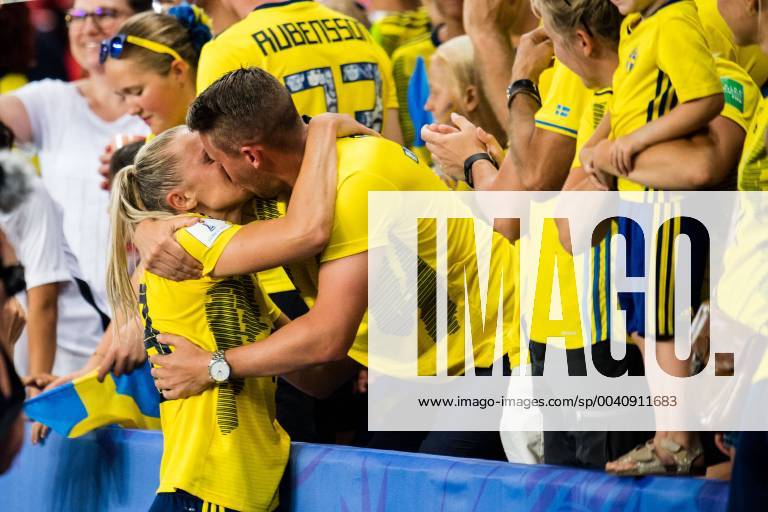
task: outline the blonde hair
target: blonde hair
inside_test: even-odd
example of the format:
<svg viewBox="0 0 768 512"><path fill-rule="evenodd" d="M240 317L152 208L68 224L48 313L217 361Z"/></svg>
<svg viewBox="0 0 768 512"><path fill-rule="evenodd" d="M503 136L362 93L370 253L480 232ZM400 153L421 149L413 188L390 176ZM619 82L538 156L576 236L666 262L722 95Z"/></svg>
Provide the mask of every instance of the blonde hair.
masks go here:
<svg viewBox="0 0 768 512"><path fill-rule="evenodd" d="M451 39L438 46L431 59L433 63L438 62L444 65L449 72L453 79L454 92L460 97L464 97L466 90L469 86L475 86L478 102L477 110L468 114L469 120L474 124L481 127L493 135L503 144L507 137L505 131L494 114L491 106L485 94L474 63L474 48L468 35L463 35Z"/></svg>
<svg viewBox="0 0 768 512"><path fill-rule="evenodd" d="M144 220L167 218L177 215L175 211L168 205L165 198L170 191L181 183L181 160L178 153L172 147L173 142L181 135L188 132L187 126L177 126L164 132L145 145L137 154L134 164L125 167L118 172L113 181L110 214L111 234L109 259L107 271L107 295L115 317L129 319L135 316L138 301L130 279L126 246L133 241L135 225Z"/></svg>
<svg viewBox="0 0 768 512"><path fill-rule="evenodd" d="M623 17L619 12L617 7L609 0L530 0L534 11L550 20L555 30L567 39L574 35L576 28L583 28L594 38L599 38L606 42L614 49L618 48L620 28Z"/></svg>
<svg viewBox="0 0 768 512"><path fill-rule="evenodd" d="M118 32L127 36L135 36L165 45L177 52L191 68L194 74L197 68L200 52L195 45L188 29L174 16L152 12L145 12L135 15L128 19L120 28ZM121 59L132 59L145 69L163 75L167 74L170 69L174 58L169 55L155 52L127 42L122 52Z"/></svg>

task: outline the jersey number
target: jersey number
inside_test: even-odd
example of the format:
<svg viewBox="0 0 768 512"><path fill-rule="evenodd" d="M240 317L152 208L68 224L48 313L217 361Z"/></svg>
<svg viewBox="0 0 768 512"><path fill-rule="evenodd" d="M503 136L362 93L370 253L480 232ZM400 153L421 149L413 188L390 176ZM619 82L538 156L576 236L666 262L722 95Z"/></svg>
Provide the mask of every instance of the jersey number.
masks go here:
<svg viewBox="0 0 768 512"><path fill-rule="evenodd" d="M366 62L341 65L342 83L351 83L371 80L374 84L374 94L373 109L355 111L355 120L376 131L381 131L383 119L382 82L380 73L377 64ZM314 88L322 88L325 98L326 112L338 112L338 104L337 87L330 67L320 67L288 75L284 78L286 86L291 94L297 93Z"/></svg>

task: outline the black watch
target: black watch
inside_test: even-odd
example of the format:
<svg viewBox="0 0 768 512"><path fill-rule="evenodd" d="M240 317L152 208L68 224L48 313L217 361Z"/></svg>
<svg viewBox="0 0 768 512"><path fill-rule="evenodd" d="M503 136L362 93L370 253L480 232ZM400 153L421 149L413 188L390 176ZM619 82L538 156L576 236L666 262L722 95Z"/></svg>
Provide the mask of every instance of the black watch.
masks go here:
<svg viewBox="0 0 768 512"><path fill-rule="evenodd" d="M532 80L526 79L520 79L522 80L517 80L511 83L507 89L507 104L508 108L511 108L512 101L517 94L525 94L533 98L541 108L542 103L541 97L537 85Z"/></svg>
<svg viewBox="0 0 768 512"><path fill-rule="evenodd" d="M465 160L464 165L464 172L465 180L470 187L474 188L474 185L472 173L472 168L473 164L479 160L488 160L498 171L498 165L494 158L488 153L484 152L480 152L472 155Z"/></svg>

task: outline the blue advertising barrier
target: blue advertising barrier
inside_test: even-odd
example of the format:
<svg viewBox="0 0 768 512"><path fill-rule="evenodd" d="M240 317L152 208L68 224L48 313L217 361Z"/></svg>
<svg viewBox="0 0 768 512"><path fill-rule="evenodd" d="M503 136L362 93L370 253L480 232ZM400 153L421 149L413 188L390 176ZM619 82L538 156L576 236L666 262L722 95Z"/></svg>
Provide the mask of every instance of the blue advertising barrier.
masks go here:
<svg viewBox="0 0 768 512"><path fill-rule="evenodd" d="M640 511L657 512L720 511L726 509L727 483L699 479L655 477L637 478L616 478L597 472L546 466L531 466L321 445L294 443L281 495L285 511L337 512L567 511ZM157 484L162 440L160 432L105 428L76 439L65 439L53 432L44 446L25 445L10 472L0 478L0 511L58 511L142 511L149 507Z"/></svg>

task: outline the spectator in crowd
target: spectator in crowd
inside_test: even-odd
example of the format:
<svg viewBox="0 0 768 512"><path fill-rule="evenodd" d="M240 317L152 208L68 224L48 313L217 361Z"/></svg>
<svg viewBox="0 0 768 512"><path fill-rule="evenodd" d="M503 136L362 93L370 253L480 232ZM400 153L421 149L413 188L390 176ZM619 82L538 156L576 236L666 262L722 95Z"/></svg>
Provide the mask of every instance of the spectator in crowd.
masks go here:
<svg viewBox="0 0 768 512"><path fill-rule="evenodd" d="M241 21L231 27L205 47L200 58L197 80L198 94L226 72L242 67L257 66L274 73L290 89L301 115L314 115L324 112L339 112L357 116L367 126L381 132L384 136L399 141L401 136L396 114L396 101L389 60L383 51L371 38L365 27L348 17L339 18L339 13L314 2L299 2L288 4L275 4L260 0L225 0L225 4L240 16ZM346 36L337 38L333 35L311 38L300 45L278 46L278 41L272 39L268 30L282 23L308 22L325 18L340 19L339 25ZM310 78L307 72L319 66L328 66L320 83L314 75ZM362 59L373 65L361 67L357 64Z"/></svg>
<svg viewBox="0 0 768 512"><path fill-rule="evenodd" d="M0 96L0 120L14 132L17 144L31 143L38 151L43 183L52 197L63 209L64 235L83 269L85 281L91 288L97 304L106 311L105 290L106 255L108 228L108 193L100 188L99 157L104 147L118 134L146 134L146 129L140 120L129 115L126 107L107 85L99 58L100 42L112 36L120 23L136 12L149 9L152 3L146 0L77 0L68 15L70 46L76 60L88 73L88 78L72 83L50 80L31 83L9 95Z"/></svg>
<svg viewBox="0 0 768 512"><path fill-rule="evenodd" d="M695 0L699 16L710 48L714 55L737 64L743 68L752 78L756 85L765 91L765 86L768 79L768 56L763 52L758 44L743 44L737 43L733 32L721 14L718 10L718 0Z"/></svg>
<svg viewBox="0 0 768 512"><path fill-rule="evenodd" d="M401 44L392 54L393 75L397 93L399 122L402 131L404 144L418 154L424 161L429 162L429 154L424 151L422 143L415 128L430 120L423 106L429 93L426 74L430 58L440 44L464 33L462 18L462 0L431 0L429 13L432 18L430 30Z"/></svg>
<svg viewBox="0 0 768 512"><path fill-rule="evenodd" d="M130 114L140 117L147 125L153 134L157 135L172 127L184 124L187 109L195 96L195 84L197 65L202 47L211 39L211 32L198 15L188 4L172 7L167 15L148 12L138 14L130 18L118 29L117 36L108 42L104 42L101 54L107 83L126 104Z"/></svg>
<svg viewBox="0 0 768 512"><path fill-rule="evenodd" d="M109 163L108 182L110 188L115 176L122 168L133 164L137 153L146 142L143 140L139 140L128 144L119 148L113 153Z"/></svg>
<svg viewBox="0 0 768 512"><path fill-rule="evenodd" d="M25 267L26 281L26 294L21 297L29 321L27 330L16 351L16 366L27 376L25 380L34 385L29 392L32 397L51 381L51 375L65 375L82 367L96 347L109 323L109 318L99 307L88 284L83 280L78 263L64 238L61 211L24 159L16 154L3 152L0 157L4 172L3 186L25 194L25 199L14 207L0 209L0 226L15 250L19 261Z"/></svg>
<svg viewBox="0 0 768 512"><path fill-rule="evenodd" d="M424 108L431 113L437 123L451 124L450 113L455 112L467 118L476 125L486 128L489 134L499 140L505 140L505 132L496 119L480 84L480 80L474 65L475 59L473 46L468 36L464 35L452 39L439 46L431 58L428 76L430 94Z"/></svg>

